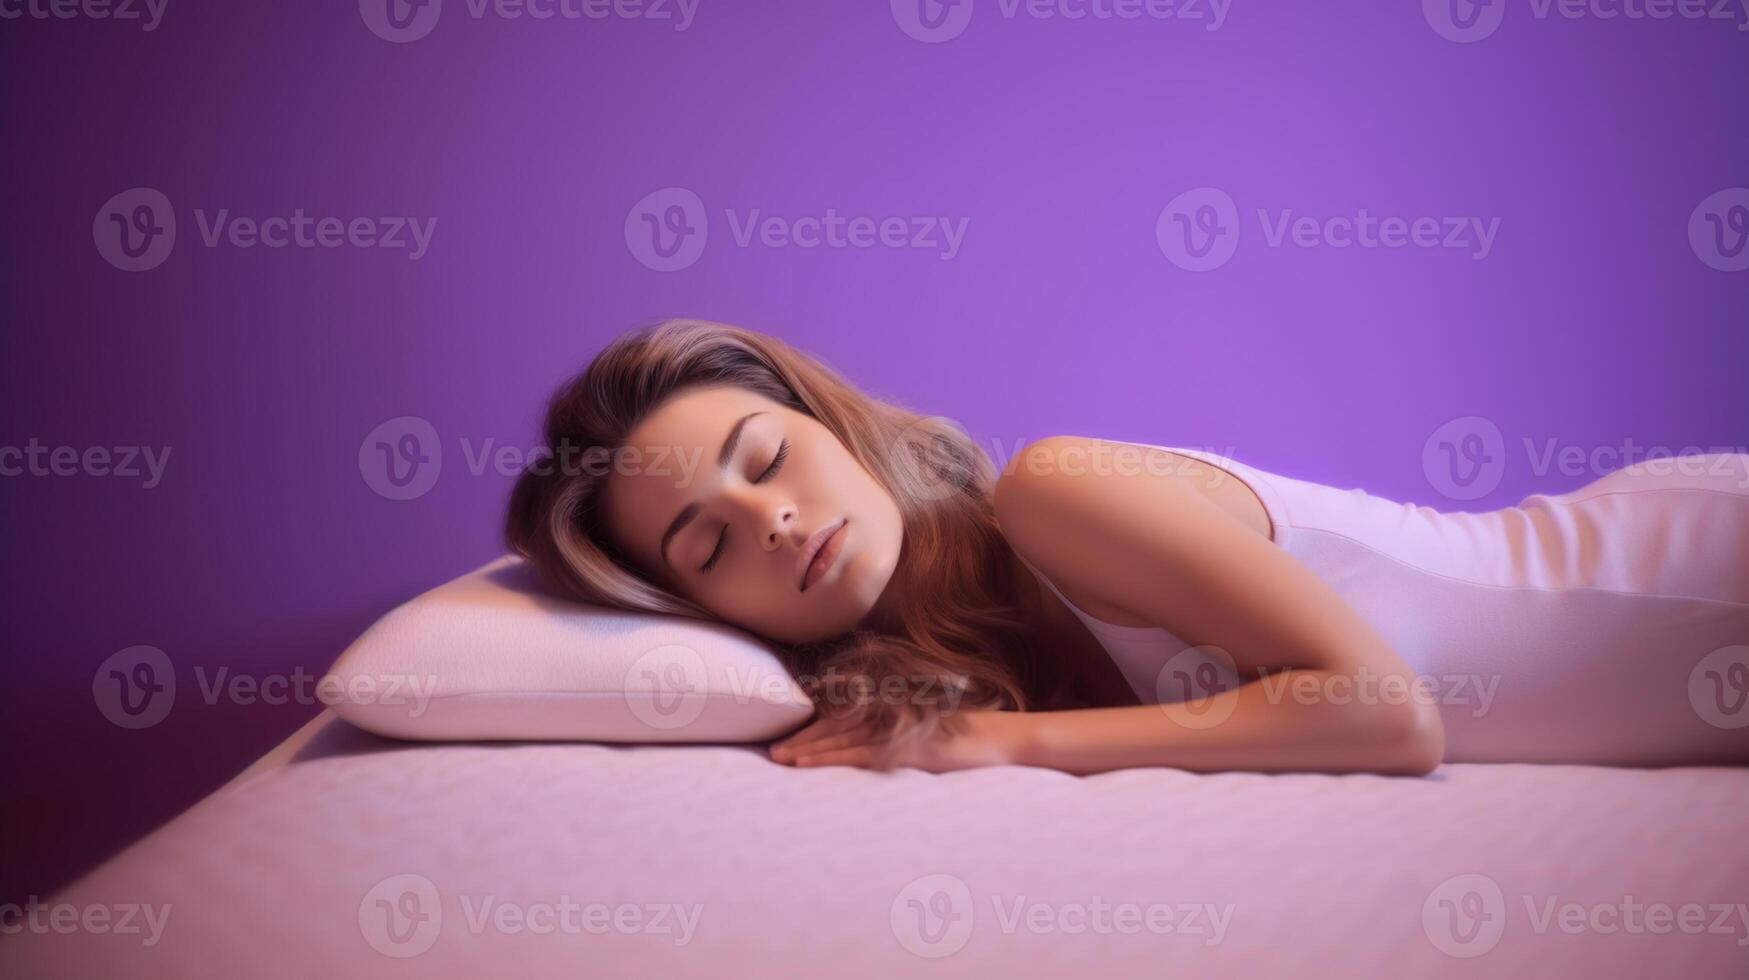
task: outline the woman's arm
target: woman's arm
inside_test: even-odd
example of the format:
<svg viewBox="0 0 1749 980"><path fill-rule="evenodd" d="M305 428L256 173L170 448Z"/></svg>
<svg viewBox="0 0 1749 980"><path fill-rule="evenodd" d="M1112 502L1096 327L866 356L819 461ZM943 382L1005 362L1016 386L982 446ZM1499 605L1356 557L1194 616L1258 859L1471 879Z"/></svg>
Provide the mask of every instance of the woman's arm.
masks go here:
<svg viewBox="0 0 1749 980"><path fill-rule="evenodd" d="M1067 593L1091 596L1144 622L1159 624L1189 643L1223 650L1246 683L1187 707L1153 705L1032 713L1004 724L1014 761L1079 773L1151 764L1201 770L1236 769L1424 773L1437 766L1443 753L1443 729L1436 705L1412 686L1413 671L1326 582L1214 501L1205 488L1211 478L1236 479L1201 461L1166 453L1173 466L1120 466L1109 442L1065 435L1032 442L997 483L995 507L1009 544Z"/></svg>

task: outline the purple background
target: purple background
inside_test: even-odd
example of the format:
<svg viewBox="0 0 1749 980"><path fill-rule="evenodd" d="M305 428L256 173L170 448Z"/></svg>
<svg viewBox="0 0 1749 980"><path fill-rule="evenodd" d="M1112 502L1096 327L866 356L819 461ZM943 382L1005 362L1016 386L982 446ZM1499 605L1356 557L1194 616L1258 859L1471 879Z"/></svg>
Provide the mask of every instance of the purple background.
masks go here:
<svg viewBox="0 0 1749 980"><path fill-rule="evenodd" d="M774 332L823 358L872 392L957 419L1000 459L1022 441L1060 432L1215 449L1267 470L1452 509L1483 509L1577 486L1620 464L1538 473L1518 445L1736 447L1749 443L1749 272L1715 271L1688 244L1689 215L1714 191L1749 185L1749 34L1724 21L1538 18L1518 0L1492 37L1462 45L1435 33L1420 4L1233 4L1219 31L1202 21L1003 18L997 0L979 0L963 35L934 45L906 36L885 1L704 0L689 30L646 20L479 19L451 0L428 38L396 45L371 33L354 2L170 2L158 29L93 19L3 21L5 279L0 381L0 446L173 446L163 484L86 476L0 477L4 560L4 902L50 891L217 787L319 708L203 701L195 672L320 673L349 640L394 604L494 557L507 476L471 472L460 440L529 447L546 393L618 331L660 315L702 316ZM1323 216L1369 213L1501 219L1491 255L1479 262L1460 249L1267 248L1254 209ZM944 262L933 249L737 247L724 212L947 217L969 222L960 254ZM206 247L194 211L436 219L429 254L377 248ZM165 650L180 686L170 717L140 732L111 725L93 704L92 674L110 654L139 643ZM709 211L710 241L696 265L665 274L639 264L625 238L626 215L645 194L674 185L696 191ZM1178 193L1207 184L1236 200L1242 229L1233 260L1204 274L1178 269L1155 241L1155 219ZM163 191L176 209L177 245L155 270L120 272L94 247L93 219L113 194L141 185ZM386 500L365 481L358 449L376 425L407 414L429 420L442 441L442 476L417 500ZM1503 433L1507 462L1493 493L1467 502L1440 496L1421 452L1439 426L1458 416L1483 416Z"/></svg>

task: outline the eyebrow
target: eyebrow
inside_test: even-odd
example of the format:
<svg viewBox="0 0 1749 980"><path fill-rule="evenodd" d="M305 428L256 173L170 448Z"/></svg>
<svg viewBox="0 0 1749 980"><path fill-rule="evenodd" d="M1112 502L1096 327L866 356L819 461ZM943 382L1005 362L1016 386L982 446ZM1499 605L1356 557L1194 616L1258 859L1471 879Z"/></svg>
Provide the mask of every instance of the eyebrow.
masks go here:
<svg viewBox="0 0 1749 980"><path fill-rule="evenodd" d="M667 555L667 550L670 540L695 519L702 507L695 502L685 506L668 525L661 539L659 551L664 563L672 567ZM750 419L766 413L762 410L748 413L737 420L729 431L717 456L716 465L719 470L725 469L733 456L741 437L744 426Z"/></svg>

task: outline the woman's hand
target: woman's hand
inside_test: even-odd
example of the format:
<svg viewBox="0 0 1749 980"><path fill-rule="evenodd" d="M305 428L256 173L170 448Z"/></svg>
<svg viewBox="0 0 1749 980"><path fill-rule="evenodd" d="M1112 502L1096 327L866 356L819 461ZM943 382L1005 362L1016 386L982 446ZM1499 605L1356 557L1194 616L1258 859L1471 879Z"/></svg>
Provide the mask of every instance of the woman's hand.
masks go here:
<svg viewBox="0 0 1749 980"><path fill-rule="evenodd" d="M849 726L839 719L818 719L769 747L773 761L802 767L849 765L878 769L905 766L940 772L984 766L1014 764L1021 754L1031 715L1024 712L990 709L969 709L961 712L961 730L953 733L942 728L892 753L862 728Z"/></svg>

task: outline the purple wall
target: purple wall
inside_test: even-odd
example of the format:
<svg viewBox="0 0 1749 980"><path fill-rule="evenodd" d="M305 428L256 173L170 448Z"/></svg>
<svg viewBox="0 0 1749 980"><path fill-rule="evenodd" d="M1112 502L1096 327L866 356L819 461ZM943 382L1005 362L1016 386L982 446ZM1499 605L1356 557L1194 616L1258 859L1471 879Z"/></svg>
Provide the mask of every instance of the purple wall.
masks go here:
<svg viewBox="0 0 1749 980"><path fill-rule="evenodd" d="M397 42L381 1L231 3L169 0L157 22L27 16L0 20L5 109L0 210L6 223L0 417L7 746L1 902L50 890L210 791L318 710L313 702L266 705L201 689L222 668L254 680L320 670L378 614L494 556L506 477L469 459L485 441L527 449L544 395L619 330L657 315L697 315L773 331L828 360L874 392L956 418L1001 458L1026 439L1066 432L1214 449L1269 470L1453 509L1483 509L1577 486L1653 447L1749 450L1749 189L1749 24L1736 6L1727 19L1615 16L1533 0L1370 4L1194 3L1172 18L1041 18L1002 0L952 8L940 29L923 26L914 1L701 0L684 31L672 18L537 19L452 0L426 7ZM178 687L169 715L135 730L92 683L111 655L140 644L166 652ZM754 208L793 239L826 214L903 219L903 246L842 247L736 240ZM427 421L442 463L398 489L374 448L425 430L373 429L404 415ZM246 246L254 223L299 212L334 245ZM165 464L160 477L97 476L123 460L48 453L149 446ZM410 217L431 233L420 250L377 241ZM643 215L709 231L683 239L652 239ZM1445 462L1443 443L1491 460L1477 475ZM1364 208L1373 244L1335 247Z"/></svg>

